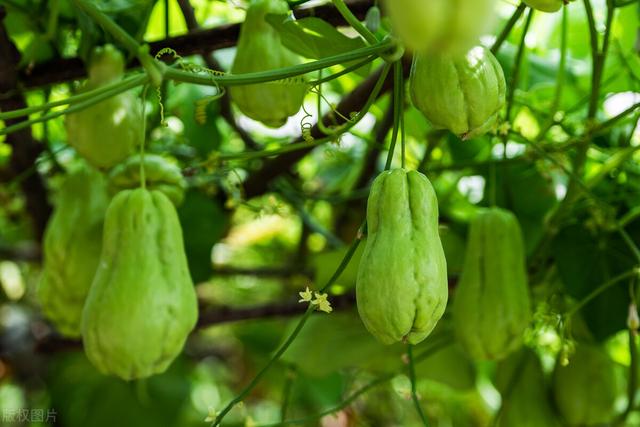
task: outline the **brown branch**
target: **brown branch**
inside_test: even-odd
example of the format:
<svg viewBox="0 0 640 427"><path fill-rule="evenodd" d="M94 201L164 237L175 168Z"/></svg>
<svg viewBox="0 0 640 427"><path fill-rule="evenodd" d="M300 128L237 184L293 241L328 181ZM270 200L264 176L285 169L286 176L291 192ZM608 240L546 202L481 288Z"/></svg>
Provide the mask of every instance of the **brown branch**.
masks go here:
<svg viewBox="0 0 640 427"><path fill-rule="evenodd" d="M240 24L229 24L210 29L193 31L187 34L150 43L150 50L153 55L163 48L168 47L173 49L183 56L196 55L206 56L213 51L235 46L239 34ZM78 58L56 58L27 70L23 70L19 79L23 88L34 88L85 77L86 73L82 60ZM296 18L315 16L321 18L333 25L338 26L346 25L345 21L332 5L328 4L312 8L300 8L296 10ZM351 10L359 19L364 19L367 11L373 4L373 0L353 0L348 3ZM133 68L139 66L135 61L128 65Z"/></svg>
<svg viewBox="0 0 640 427"><path fill-rule="evenodd" d="M0 260L24 261L33 262L41 262L42 255L40 245L35 242L23 242L8 246L0 245Z"/></svg>
<svg viewBox="0 0 640 427"><path fill-rule="evenodd" d="M296 298L282 303L273 303L259 306L242 308L232 307L213 307L206 309L201 308L196 330L216 325L232 322L247 320L263 319L281 317L292 317L303 313L307 310L308 304L299 303ZM35 321L32 333L28 338L33 340L33 348L35 353L54 353L62 351L77 350L81 349L83 344L78 340L63 338L49 328L40 321ZM346 310L355 307L355 294L352 293L329 298L335 311ZM13 350L2 346L3 341L0 335L0 354L4 357L10 356Z"/></svg>
<svg viewBox="0 0 640 427"><path fill-rule="evenodd" d="M286 302L245 308L213 307L207 310L201 311L198 323L197 328L201 328L236 321L256 319L264 319L278 317L289 317L303 314L307 309L307 304L299 303L297 298ZM351 293L343 295L329 298L334 310L339 311L348 309L355 306L355 293Z"/></svg>
<svg viewBox="0 0 640 427"><path fill-rule="evenodd" d="M30 127L7 135L5 142L12 147L12 152L8 174L14 178L22 176L20 184L26 200L26 209L31 218L35 237L40 242L52 209L48 201L46 189L42 179L38 173L27 173L33 166L36 160L43 151L43 145L34 140ZM0 111L9 111L27 107L24 96L18 89L17 65L20 59L20 54L10 38L4 26L0 24L0 94L6 94L0 98ZM5 120L5 126L10 126L25 119ZM4 7L0 7L0 23L4 20L6 12Z"/></svg>

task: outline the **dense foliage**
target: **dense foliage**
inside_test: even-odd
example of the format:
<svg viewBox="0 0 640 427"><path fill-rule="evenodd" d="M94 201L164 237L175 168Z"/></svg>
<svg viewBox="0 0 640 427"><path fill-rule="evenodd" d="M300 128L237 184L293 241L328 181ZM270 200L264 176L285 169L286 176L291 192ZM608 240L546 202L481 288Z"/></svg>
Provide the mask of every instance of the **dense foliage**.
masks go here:
<svg viewBox="0 0 640 427"><path fill-rule="evenodd" d="M0 0L0 426L282 426L640 426L637 304L640 269L640 2L636 0L345 0Z"/></svg>

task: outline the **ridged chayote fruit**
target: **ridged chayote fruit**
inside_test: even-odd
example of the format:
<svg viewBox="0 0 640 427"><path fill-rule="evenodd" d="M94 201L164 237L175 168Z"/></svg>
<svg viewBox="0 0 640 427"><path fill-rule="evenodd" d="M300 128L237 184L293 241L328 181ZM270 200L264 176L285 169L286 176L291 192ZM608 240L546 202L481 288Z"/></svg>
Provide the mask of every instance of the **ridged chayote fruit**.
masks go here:
<svg viewBox="0 0 640 427"><path fill-rule="evenodd" d="M502 358L521 345L524 331L528 325L532 315L527 276L525 254L521 231L517 219L511 212L498 208L483 209L471 222L463 270L457 287L453 304L454 323L457 336L463 346L471 356L477 359L490 359L494 360Z"/></svg>
<svg viewBox="0 0 640 427"><path fill-rule="evenodd" d="M165 371L181 351L187 337L197 321L197 299L187 265L180 225L175 208L169 199L161 192L137 189L122 191L115 196L106 213L102 253L99 266L85 305L82 322L82 333L87 357L103 373L116 375L127 380L142 378Z"/></svg>
<svg viewBox="0 0 640 427"><path fill-rule="evenodd" d="M476 47L462 55L415 55L410 78L411 97L416 108L420 110L435 128L447 129L465 139L481 135L488 131L496 125L500 111L505 104L506 86L503 70L497 60L489 50L483 47Z"/></svg>
<svg viewBox="0 0 640 427"><path fill-rule="evenodd" d="M545 12L555 12L560 10L565 3L565 0L523 0L525 4L532 8Z"/></svg>
<svg viewBox="0 0 640 427"><path fill-rule="evenodd" d="M552 406L543 369L539 358L532 350L524 348L520 351L513 353L497 366L496 385L502 396L502 407L500 411L497 426L502 427L561 427L559 420Z"/></svg>
<svg viewBox="0 0 640 427"><path fill-rule="evenodd" d="M265 19L266 14L286 14L289 10L286 0L252 0L247 11L246 18L242 26L238 42L236 56L231 71L234 74L252 73L297 65L301 63L301 58L283 46L279 34ZM290 81L279 81L230 87L230 93L231 97L238 107L245 115L270 127L279 127L285 124L288 117L297 113L301 108L306 92L306 84L298 78Z"/></svg>
<svg viewBox="0 0 640 427"><path fill-rule="evenodd" d="M553 389L556 406L568 425L575 426L594 425L608 423L612 421L618 390L614 363L602 348L592 344L578 343L574 353L569 359L569 363L563 367L561 361L557 361L553 376Z"/></svg>
<svg viewBox="0 0 640 427"><path fill-rule="evenodd" d="M367 205L368 238L360 264L356 284L357 305L360 316L368 330L383 343L388 344L401 341L417 344L428 336L444 313L448 297L448 286L446 261L438 232L438 204L435 192L427 177L418 172L396 169L381 173L373 183Z"/></svg>
<svg viewBox="0 0 640 427"><path fill-rule="evenodd" d="M464 52L477 43L479 37L488 27L495 13L495 0L385 0L383 4L385 10L390 17L394 29L409 50L418 53L457 53Z"/></svg>
<svg viewBox="0 0 640 427"><path fill-rule="evenodd" d="M114 167L109 174L109 190L113 194L126 189L134 189L141 186L141 163L144 164L144 172L146 188L150 190L158 190L162 192L177 206L181 204L184 198L184 194L186 189L186 181L181 172L178 166L162 156L151 154L144 154L142 162L140 155L131 156L122 163Z"/></svg>
<svg viewBox="0 0 640 427"><path fill-rule="evenodd" d="M108 202L108 198L105 179L98 171L85 167L68 175L58 193L54 212L45 231L43 251L44 261L42 277L38 286L37 295L45 316L51 320L61 334L71 337L79 337L83 306L97 268L101 250L103 221Z"/></svg>
<svg viewBox="0 0 640 427"><path fill-rule="evenodd" d="M66 125L69 144L74 147L79 154L95 167L107 169L123 160L132 153L136 145L142 140L142 117L140 104L137 98L129 91L109 98L82 110L66 115ZM121 80L124 74L124 59L121 53L114 47L109 44L94 50L88 69L89 77L80 94Z"/></svg>

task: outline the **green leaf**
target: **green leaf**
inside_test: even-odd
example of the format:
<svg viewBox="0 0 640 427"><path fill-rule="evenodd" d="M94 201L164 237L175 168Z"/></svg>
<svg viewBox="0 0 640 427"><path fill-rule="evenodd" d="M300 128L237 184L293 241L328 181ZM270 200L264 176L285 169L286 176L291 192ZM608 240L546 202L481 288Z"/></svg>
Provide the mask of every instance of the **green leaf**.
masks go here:
<svg viewBox="0 0 640 427"><path fill-rule="evenodd" d="M311 17L296 20L290 15L270 14L265 17L270 25L277 30L281 37L283 45L292 51L306 58L313 59L319 59L365 47L362 37L350 38L339 32L336 28L320 18ZM357 72L367 73L362 69ZM346 62L343 66L350 66ZM369 67L361 67L364 69Z"/></svg>

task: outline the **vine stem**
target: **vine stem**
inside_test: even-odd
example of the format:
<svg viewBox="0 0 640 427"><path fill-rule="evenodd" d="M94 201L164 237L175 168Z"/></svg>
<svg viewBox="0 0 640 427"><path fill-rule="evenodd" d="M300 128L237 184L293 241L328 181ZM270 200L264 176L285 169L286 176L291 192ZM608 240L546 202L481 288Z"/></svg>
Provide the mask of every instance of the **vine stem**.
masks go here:
<svg viewBox="0 0 640 427"><path fill-rule="evenodd" d="M376 44L378 41L373 33L364 25L362 23L349 9L343 0L332 0L334 5L339 12L345 19L349 25L355 29L370 45Z"/></svg>
<svg viewBox="0 0 640 427"><path fill-rule="evenodd" d="M357 70L368 64L377 58L377 56L374 55L367 57L361 61L347 67L340 71L323 78L310 82L311 86L318 85L331 81Z"/></svg>
<svg viewBox="0 0 640 427"><path fill-rule="evenodd" d="M568 45L568 11L567 7L563 7L562 10L561 33L561 38L560 57L558 74L556 84L556 90L550 113L550 122L554 122L554 118L559 109L562 98L565 80Z"/></svg>
<svg viewBox="0 0 640 427"><path fill-rule="evenodd" d="M43 122L71 113L85 109L107 99L146 83L148 79L147 75L139 75L133 78L120 82L121 84L111 86L109 90L95 94L85 101L75 103L66 109L59 111L55 111L30 120L20 122L16 124L0 129L0 136L15 132L28 127L34 124Z"/></svg>
<svg viewBox="0 0 640 427"><path fill-rule="evenodd" d="M507 23L499 35L496 39L490 50L494 55L498 52L503 44L522 15L527 7L525 3L520 3Z"/></svg>
<svg viewBox="0 0 640 427"><path fill-rule="evenodd" d="M534 9L530 9L526 19L515 60L511 78L511 85L510 83L506 103L506 112L505 116L507 121L510 121L515 91L519 83L520 77L520 71L526 49L526 37L530 27L534 13ZM506 155L506 144L505 146L505 157Z"/></svg>
<svg viewBox="0 0 640 427"><path fill-rule="evenodd" d="M118 41L132 54L138 56L141 46L136 40L117 24L100 10L94 3L83 0L72 0L73 3L80 9L89 15L95 22L101 26Z"/></svg>
<svg viewBox="0 0 640 427"><path fill-rule="evenodd" d="M59 106L68 105L92 99L94 97L101 94L125 87L129 89L136 87L144 83L146 77L141 75L134 75L119 81L102 86L92 90L74 95L61 100L54 101L39 105L4 112L0 112L0 120L7 120L30 115L48 110Z"/></svg>
<svg viewBox="0 0 640 427"><path fill-rule="evenodd" d="M429 427L429 423L427 418L420 404L417 391L417 386L415 370L413 352L413 345L409 344L407 349L408 359L408 365L409 377L411 384L411 394L414 405L417 413L422 422L425 427Z"/></svg>
<svg viewBox="0 0 640 427"><path fill-rule="evenodd" d="M595 289L584 298L573 306L573 307L564 314L568 318L572 316L588 303L602 293L614 285L622 281L623 280L631 278L639 274L639 268L633 268L612 278L605 282Z"/></svg>
<svg viewBox="0 0 640 427"><path fill-rule="evenodd" d="M296 375L295 368L292 366L287 368L285 376L282 394L283 396L281 405L280 410L280 420L283 421L285 420L291 396L293 385Z"/></svg>
<svg viewBox="0 0 640 427"><path fill-rule="evenodd" d="M303 64L266 71L250 73L245 73L236 75L230 74L226 74L221 76L203 75L194 74L194 73L173 68L167 68L164 72L164 77L178 82L189 83L208 86L234 86L268 82L299 76L311 72L336 65L349 62L354 61L374 55L378 55L388 49L391 45L391 41L381 41L372 46L368 46Z"/></svg>
<svg viewBox="0 0 640 427"><path fill-rule="evenodd" d="M116 23L91 2L84 0L72 0L75 5L86 13L97 23L101 26L117 40L124 45L127 50L138 58L149 78L152 84L156 87L160 87L165 78L163 76L166 69L166 65L152 57L149 52L149 46L140 44Z"/></svg>
<svg viewBox="0 0 640 427"><path fill-rule="evenodd" d="M146 96L149 85L145 85L141 95L142 109L141 143L140 146L140 164L139 168L140 180L140 185L142 189L146 189L146 179L144 163L145 148L146 136Z"/></svg>
<svg viewBox="0 0 640 427"><path fill-rule="evenodd" d="M401 60L394 62L394 88L393 97L394 119L392 136L389 151L385 165L385 170L389 170L391 167L394 153L397 142L398 133L400 128L400 124L403 107L403 93L402 89L404 84L403 75L403 69Z"/></svg>

